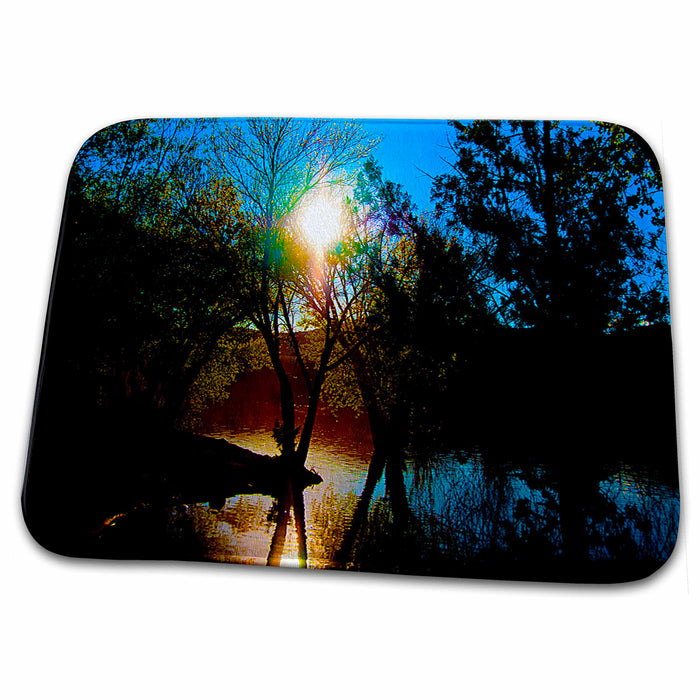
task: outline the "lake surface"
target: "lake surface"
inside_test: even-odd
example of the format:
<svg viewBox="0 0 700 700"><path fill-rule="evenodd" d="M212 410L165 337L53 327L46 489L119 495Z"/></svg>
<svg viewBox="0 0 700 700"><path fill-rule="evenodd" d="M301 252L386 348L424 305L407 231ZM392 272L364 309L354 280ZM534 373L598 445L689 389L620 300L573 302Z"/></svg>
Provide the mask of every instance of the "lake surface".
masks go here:
<svg viewBox="0 0 700 700"><path fill-rule="evenodd" d="M611 578L625 578L624 568L644 562L640 570L653 570L671 554L676 537L679 506L678 491L648 473L627 464L616 465L595 481L563 480L543 466L494 465L487 463L478 450L445 450L422 456L407 454L397 463L370 467L374 449L364 420L346 415L340 420L323 411L318 420L307 464L321 475L323 482L305 489L295 501L254 494L231 495L219 509L203 503L174 506L169 514L172 533L187 531L195 536L204 559L249 564L452 575L535 577L549 578L562 561L569 567L604 566L611 563L622 570ZM211 415L204 434L226 440L259 453L276 454L271 427L259 428L261 416L254 413L234 416Z"/></svg>

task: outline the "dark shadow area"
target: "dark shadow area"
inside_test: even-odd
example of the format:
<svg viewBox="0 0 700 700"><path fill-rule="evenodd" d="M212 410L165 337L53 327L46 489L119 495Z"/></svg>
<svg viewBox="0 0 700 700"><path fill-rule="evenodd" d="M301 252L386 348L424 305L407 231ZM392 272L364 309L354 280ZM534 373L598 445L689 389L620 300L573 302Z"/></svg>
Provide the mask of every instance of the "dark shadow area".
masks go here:
<svg viewBox="0 0 700 700"><path fill-rule="evenodd" d="M222 508L227 498L240 494L264 494L278 499L286 494L291 473L299 490L321 481L313 471L291 467L285 459L257 454L223 440L156 428L146 423L118 422L115 414L98 415L80 420L80 436L75 435L77 411L63 405L62 412L53 412L45 403L38 409L23 500L25 518L34 538L51 551L70 556L133 558L201 558L202 547L192 542L170 541L167 524L172 509L186 504L207 503L213 510Z"/></svg>
<svg viewBox="0 0 700 700"><path fill-rule="evenodd" d="M445 433L464 441L465 435L495 462L512 461L542 463L574 460L587 463L589 470L622 460L652 470L669 485L677 488L678 480L672 349L669 325L657 326L607 334L561 333L554 335L534 330L498 329L473 339L473 355L463 369L460 379L451 386L443 404L448 406Z"/></svg>

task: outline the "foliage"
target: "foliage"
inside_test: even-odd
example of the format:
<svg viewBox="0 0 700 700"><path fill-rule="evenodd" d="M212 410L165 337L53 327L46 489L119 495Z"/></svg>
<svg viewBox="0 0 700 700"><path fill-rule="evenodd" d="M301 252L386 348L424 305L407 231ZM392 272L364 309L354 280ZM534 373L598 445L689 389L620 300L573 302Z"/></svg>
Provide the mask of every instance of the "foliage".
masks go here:
<svg viewBox="0 0 700 700"><path fill-rule="evenodd" d="M283 455L296 458L301 465L305 461L323 384L330 369L329 361L338 335L338 319L334 296L340 257L311 251L304 244L291 215L313 191L332 189L352 177L352 170L371 148L358 125L351 122L336 123L324 120L250 119L243 125L236 122L223 122L210 146L211 167L242 194L245 208L253 223L249 243L239 263L247 272L246 284L241 286L248 302L248 321L261 333L280 386L281 424L274 430ZM296 399L282 353L288 344L310 395L303 427L296 427L295 408ZM308 326L310 319L323 336L323 345L316 361L303 354L298 335L300 323Z"/></svg>
<svg viewBox="0 0 700 700"><path fill-rule="evenodd" d="M200 370L198 375L188 390L186 401L186 410L180 425L189 429L199 428L202 412L213 403L220 403L229 398L229 390L239 376L245 373L271 367L264 343L261 338L243 329L234 329L223 334Z"/></svg>
<svg viewBox="0 0 700 700"><path fill-rule="evenodd" d="M243 126L236 121L221 120L210 150L214 161L245 199L246 207L261 228L268 230L278 226L297 206L305 194L323 183L330 185L345 184L352 179L352 172L356 165L369 154L374 144L365 137L361 128L356 122L347 121L276 119L248 119Z"/></svg>
<svg viewBox="0 0 700 700"><path fill-rule="evenodd" d="M350 360L346 358L327 377L322 390L322 399L332 412L337 415L341 409L349 409L358 417L364 409L364 404Z"/></svg>
<svg viewBox="0 0 700 700"><path fill-rule="evenodd" d="M79 154L71 178L71 204L69 225L72 236L73 311L81 317L78 332L95 338L84 346L95 348L93 357L83 358L83 365L103 368L96 373L103 404L137 398L144 406L178 415L188 388L224 332L242 316L242 301L235 292L245 271L238 263L238 244L247 230L237 193L224 182L204 178L198 154L198 124L139 121L116 125L100 132L87 142Z"/></svg>
<svg viewBox="0 0 700 700"><path fill-rule="evenodd" d="M652 322L664 317L663 210L660 197L661 183L657 164L634 133L615 125L514 121L479 121L466 124L453 122L455 132L453 172L435 178L433 194L437 210L482 260L490 282L503 298L502 315L508 321L529 326L602 330L614 325Z"/></svg>
<svg viewBox="0 0 700 700"><path fill-rule="evenodd" d="M280 385L280 424L276 432L283 454L305 458L321 396L334 409L368 410L376 433L398 433L440 419L445 395L465 374L473 343L500 322L551 328L623 328L664 318L667 307L660 270L647 267L648 253L662 247L663 211L657 195L661 177L632 133L612 125L511 122L456 123L454 171L435 179L436 218L420 216L402 187L385 179L377 162L370 158L355 172L372 147L356 123L255 119L244 122L154 121L124 122L96 134L81 150L72 175L71 222L75 294L66 307L74 311L76 333L99 339L92 357L75 359L91 369L103 405L125 397L171 413L171 419L194 423L208 402L225 399L228 384L244 371L265 365L273 368ZM305 236L303 214L318 197L331 199L339 214L337 239L319 248ZM305 389L300 393L291 375L301 376ZM306 411L302 425L295 424L300 406Z"/></svg>
<svg viewBox="0 0 700 700"><path fill-rule="evenodd" d="M347 269L346 285L357 290L340 343L348 351L360 394L369 413L375 440L389 439L403 442L408 424L419 424L424 433L429 431L428 417L439 404L441 396L468 350L465 344L469 335L492 324L488 301L473 273L469 257L458 241L449 239L417 214L408 196L399 185L386 181L377 163L371 160L366 163L359 179L355 197L359 236L354 243L356 253ZM349 389L345 395L350 404L356 406L357 392Z"/></svg>

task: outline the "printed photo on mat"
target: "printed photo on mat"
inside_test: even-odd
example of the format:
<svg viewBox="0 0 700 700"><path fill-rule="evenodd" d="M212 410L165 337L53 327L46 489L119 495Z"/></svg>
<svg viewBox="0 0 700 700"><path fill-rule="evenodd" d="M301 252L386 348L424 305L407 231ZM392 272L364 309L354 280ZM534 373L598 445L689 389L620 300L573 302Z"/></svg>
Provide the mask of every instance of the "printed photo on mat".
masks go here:
<svg viewBox="0 0 700 700"><path fill-rule="evenodd" d="M352 121L261 119L135 120L103 128L83 145L71 170L49 310L23 499L26 522L37 542L59 554L95 558L188 560L478 578L584 582L624 582L649 576L671 555L677 535L679 504L672 361L661 172L652 151L636 133L610 123L545 121Z"/></svg>

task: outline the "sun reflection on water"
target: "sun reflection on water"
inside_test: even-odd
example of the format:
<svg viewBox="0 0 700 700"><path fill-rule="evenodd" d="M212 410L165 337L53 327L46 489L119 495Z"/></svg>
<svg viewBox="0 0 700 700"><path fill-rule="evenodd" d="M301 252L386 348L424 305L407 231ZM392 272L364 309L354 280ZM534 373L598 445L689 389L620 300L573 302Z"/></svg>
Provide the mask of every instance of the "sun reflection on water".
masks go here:
<svg viewBox="0 0 700 700"><path fill-rule="evenodd" d="M302 530L292 502L256 494L241 494L228 498L220 511L200 504L189 509L187 516L211 560L295 568L356 568L380 569L396 555L397 519L385 473L380 474L368 495L364 494L372 452L371 439L349 420L336 421L322 414L319 418L307 464L319 473L324 481L305 489L299 507ZM536 552L561 549L560 504L556 482L549 483L547 472L521 474L516 468L487 469L480 454L438 453L424 463L407 454L402 475L412 531L433 556L467 562L478 552L499 551L517 546L524 557L528 546ZM596 490L601 506L595 511L599 521L588 519L585 526L591 542L590 557L605 559L614 556L614 547L632 546L642 555L662 560L672 548L678 509L678 493L637 468L621 464L613 474L601 481ZM276 447L269 428L254 428L241 422L235 429L224 423L210 423L208 433L259 453L275 454ZM349 546L345 546L347 533L354 533Z"/></svg>

